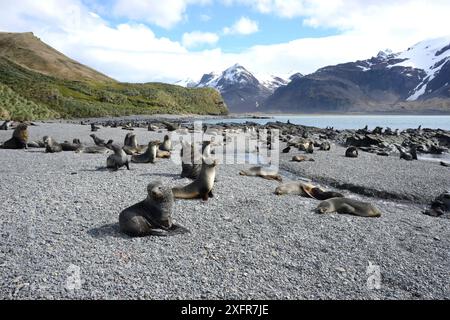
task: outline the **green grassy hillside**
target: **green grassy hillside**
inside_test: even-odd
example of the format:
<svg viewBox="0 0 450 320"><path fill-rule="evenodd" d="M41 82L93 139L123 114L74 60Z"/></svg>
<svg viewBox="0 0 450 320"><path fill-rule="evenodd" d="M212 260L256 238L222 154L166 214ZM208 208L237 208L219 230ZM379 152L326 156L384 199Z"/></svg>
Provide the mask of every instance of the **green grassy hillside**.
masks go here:
<svg viewBox="0 0 450 320"><path fill-rule="evenodd" d="M229 113L219 92L209 88L194 89L160 83L138 84L130 84L114 82L80 81L65 80L42 74L21 66L4 57L0 57L0 83L1 87L0 100L0 117L4 119L31 120L53 118L71 118L134 115L135 114L206 114L217 115Z"/></svg>

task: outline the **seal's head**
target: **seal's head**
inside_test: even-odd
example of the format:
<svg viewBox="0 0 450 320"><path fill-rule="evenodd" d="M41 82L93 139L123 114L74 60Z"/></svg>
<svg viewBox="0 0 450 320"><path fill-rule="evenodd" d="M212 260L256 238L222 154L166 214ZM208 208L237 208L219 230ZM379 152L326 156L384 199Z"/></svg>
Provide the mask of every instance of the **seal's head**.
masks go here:
<svg viewBox="0 0 450 320"><path fill-rule="evenodd" d="M332 207L331 203L327 201L324 201L320 203L317 208L317 212L320 214L328 213L332 211Z"/></svg>

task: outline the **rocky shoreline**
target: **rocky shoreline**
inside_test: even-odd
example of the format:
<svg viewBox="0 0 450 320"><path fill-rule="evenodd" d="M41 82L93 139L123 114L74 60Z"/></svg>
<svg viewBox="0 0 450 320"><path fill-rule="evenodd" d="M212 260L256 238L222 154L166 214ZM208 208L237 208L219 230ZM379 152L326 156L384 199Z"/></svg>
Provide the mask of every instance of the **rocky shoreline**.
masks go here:
<svg viewBox="0 0 450 320"><path fill-rule="evenodd" d="M349 137L377 136L379 143L390 142L390 135L305 127L276 123L257 128L279 128L282 135L281 150L291 144L291 152L280 154L281 173L285 181L306 177L327 188L339 187L346 196L374 203L383 213L381 218L371 219L339 214L319 215L314 213L318 201L296 195L278 196L273 193L279 182L252 177L239 176L239 171L252 164L224 164L219 166L214 198L205 203L195 200L175 202L174 218L192 233L168 238L151 237L132 239L120 233L117 224L120 211L144 198L146 185L156 179L170 186L183 185L190 180L180 178L181 167L169 159L159 159L156 164L132 165L130 171L107 172L96 170L105 165L106 156L101 154L79 154L72 152L48 154L41 149L17 150L0 150L0 174L2 178L0 264L0 290L2 299L354 299L449 299L449 273L450 221L447 215L435 218L422 214L431 200L449 188L448 169L437 162L400 160L397 150L387 157L361 150L357 159L346 158L344 144ZM110 127L99 126L98 136L122 142L128 129L134 132L141 144L167 135L166 120L178 128L175 118L153 121L154 131L148 131L148 123L137 124L124 121ZM90 125L63 123L38 123L30 129L30 140L38 140L47 134L61 141L77 138L84 144L92 144ZM405 149L421 142L431 153L430 143L440 148L448 148L448 131L414 131L399 134L405 141L392 141ZM331 142L331 151L315 150L310 156L316 161L296 163L290 161L293 155L305 153L298 150L303 138ZM368 286L368 271L371 265L377 266L381 273L381 286L375 289ZM78 273L81 285L72 289L68 284ZM250 128L253 124L239 125L222 124L231 129ZM0 130L0 141L6 141L12 133ZM182 120L180 124L185 128L191 125Z"/></svg>

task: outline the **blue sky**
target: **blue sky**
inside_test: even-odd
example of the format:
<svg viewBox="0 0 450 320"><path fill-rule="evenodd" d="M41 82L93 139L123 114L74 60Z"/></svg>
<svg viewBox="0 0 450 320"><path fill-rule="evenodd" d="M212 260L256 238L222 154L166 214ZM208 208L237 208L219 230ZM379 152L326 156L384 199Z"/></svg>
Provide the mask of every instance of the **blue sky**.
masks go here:
<svg viewBox="0 0 450 320"><path fill-rule="evenodd" d="M388 48L396 52L402 51L422 40L447 35L450 31L450 1L444 0L201 0L0 0L0 31L17 32L33 32L45 42L72 58L92 67L120 81L135 82L161 81L171 83L188 78L198 80L205 73L222 70L236 63L240 63L254 73L286 77L296 72L307 74L328 65L369 58Z"/></svg>

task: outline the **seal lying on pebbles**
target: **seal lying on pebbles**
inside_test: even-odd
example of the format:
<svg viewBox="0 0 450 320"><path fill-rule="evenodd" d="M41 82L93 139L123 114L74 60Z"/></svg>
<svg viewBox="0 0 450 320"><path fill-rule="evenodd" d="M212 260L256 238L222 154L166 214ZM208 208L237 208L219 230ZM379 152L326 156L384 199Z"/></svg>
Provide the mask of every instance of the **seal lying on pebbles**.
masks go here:
<svg viewBox="0 0 450 320"><path fill-rule="evenodd" d="M148 195L146 199L122 211L119 216L119 225L121 232L133 237L141 237L153 235L156 236L168 236L186 233L190 232L185 228L174 224L172 218L174 197L170 188L164 187L160 181L150 183L147 187L147 191Z"/></svg>
<svg viewBox="0 0 450 320"><path fill-rule="evenodd" d="M442 161L441 160L440 165L446 167L450 167L450 163Z"/></svg>
<svg viewBox="0 0 450 320"><path fill-rule="evenodd" d="M157 150L159 146L160 142L158 141L150 141L148 145L146 152L142 154L138 155L132 155L131 162L136 163L155 163L155 161L157 157Z"/></svg>
<svg viewBox="0 0 450 320"><path fill-rule="evenodd" d="M446 212L450 212L450 192L446 192L437 197L432 203L430 209L423 212L425 214L434 217L438 217L442 215Z"/></svg>
<svg viewBox="0 0 450 320"><path fill-rule="evenodd" d="M299 195L312 198L319 200L326 200L332 198L344 197L341 193L326 191L322 189L311 184L302 182L290 182L288 183L282 184L277 187L274 193L278 195L283 195L290 194Z"/></svg>
<svg viewBox="0 0 450 320"><path fill-rule="evenodd" d="M357 158L358 156L358 151L356 147L350 147L346 149L345 156L349 158Z"/></svg>
<svg viewBox="0 0 450 320"><path fill-rule="evenodd" d="M172 143L170 138L167 134L166 136L165 134L163 143L159 146L159 148L161 151L165 151L170 152L172 148Z"/></svg>
<svg viewBox="0 0 450 320"><path fill-rule="evenodd" d="M29 133L28 132L28 127L25 123L20 123L15 129L13 133L12 138L3 143L0 147L4 149L27 149L27 145Z"/></svg>
<svg viewBox="0 0 450 320"><path fill-rule="evenodd" d="M101 127L96 126L95 124L91 124L91 132L95 132L101 129L99 128Z"/></svg>
<svg viewBox="0 0 450 320"><path fill-rule="evenodd" d="M253 167L247 170L243 170L238 174L245 176L255 176L270 180L276 180L282 182L282 177L278 174L278 170L270 168L266 168L258 166L257 167Z"/></svg>
<svg viewBox="0 0 450 320"><path fill-rule="evenodd" d="M195 151L195 146L188 142L182 141L182 147L180 153L182 164L182 168L181 177L183 178L196 179L199 175L202 167L201 160L200 156L196 156Z"/></svg>
<svg viewBox="0 0 450 320"><path fill-rule="evenodd" d="M51 137L49 136L45 136L43 139L45 146L45 152L48 153L58 153L63 151L61 144L60 144Z"/></svg>
<svg viewBox="0 0 450 320"><path fill-rule="evenodd" d="M210 158L202 158L202 165L201 170L197 178L190 184L184 187L176 187L172 189L175 198L182 199L188 199L201 198L205 201L214 196L212 192L214 185L215 178L216 174L216 166L218 165L218 161L214 159Z"/></svg>
<svg viewBox="0 0 450 320"><path fill-rule="evenodd" d="M318 213L328 213L337 212L343 214L350 214L365 217L381 217L381 211L370 203L360 201L347 198L331 198L320 203L317 208Z"/></svg>
<svg viewBox="0 0 450 320"><path fill-rule="evenodd" d="M113 141L114 140L109 140L105 147L95 146L85 146L81 145L75 152L77 153L96 154L103 154L110 153L111 151L111 149L106 146L108 146L112 145Z"/></svg>
<svg viewBox="0 0 450 320"><path fill-rule="evenodd" d="M62 143L61 142L61 146L63 151L77 151L78 149L82 147L81 141L78 139L73 139L73 142L71 143L67 141L66 141Z"/></svg>
<svg viewBox="0 0 450 320"><path fill-rule="evenodd" d="M127 155L123 149L123 148L119 146L116 144L110 144L108 147L115 153L107 157L107 168L116 171L120 168L124 166L129 170L130 170L129 165L129 161Z"/></svg>
<svg viewBox="0 0 450 320"><path fill-rule="evenodd" d="M307 156L298 155L296 156L294 156L291 161L296 162L302 162L309 161L313 162L316 161L312 158L306 157Z"/></svg>

